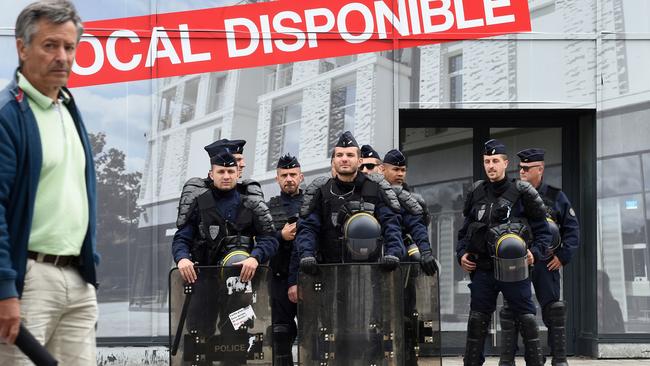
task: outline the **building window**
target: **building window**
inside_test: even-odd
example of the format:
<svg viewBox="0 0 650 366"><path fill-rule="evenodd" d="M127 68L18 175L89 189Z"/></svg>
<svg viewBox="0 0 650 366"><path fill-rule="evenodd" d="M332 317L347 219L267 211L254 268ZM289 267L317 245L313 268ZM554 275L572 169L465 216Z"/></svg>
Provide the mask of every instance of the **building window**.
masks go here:
<svg viewBox="0 0 650 366"><path fill-rule="evenodd" d="M190 121L195 118L196 105L198 92L199 82L199 78L194 78L186 82L184 90L183 98L183 102L181 112L180 122L183 123Z"/></svg>
<svg viewBox="0 0 650 366"><path fill-rule="evenodd" d="M208 105L206 113L211 113L223 108L225 99L226 77L228 76L225 74L219 74L215 73L210 76L209 88L208 101Z"/></svg>
<svg viewBox="0 0 650 366"><path fill-rule="evenodd" d="M347 131L354 133L356 102L356 84L350 84L343 86L334 88L331 94L330 117L330 121L328 139L328 152L332 151L338 139L342 132Z"/></svg>
<svg viewBox="0 0 650 366"><path fill-rule="evenodd" d="M462 54L456 54L448 58L449 91L449 96L450 108L456 108L458 103L462 102L463 98L463 91L462 68Z"/></svg>
<svg viewBox="0 0 650 366"><path fill-rule="evenodd" d="M176 92L176 88L174 87L163 92L160 104L159 117L159 130L164 130L170 128L172 123L172 115L173 107L175 100Z"/></svg>
<svg viewBox="0 0 650 366"><path fill-rule="evenodd" d="M280 106L273 108L271 116L271 125L269 141L268 158L267 170L272 170L276 168L277 162L281 155L288 153L298 157L299 153L299 147L301 115L302 112L301 103Z"/></svg>
<svg viewBox="0 0 650 366"><path fill-rule="evenodd" d="M265 91L268 92L272 91L291 85L292 81L293 71L293 66L292 62L287 64L282 64L271 67L267 67L266 70Z"/></svg>
<svg viewBox="0 0 650 366"><path fill-rule="evenodd" d="M321 59L319 65L319 73L324 73L335 69L342 66L346 65L355 61L357 57L356 55L348 55L350 56L333 57Z"/></svg>

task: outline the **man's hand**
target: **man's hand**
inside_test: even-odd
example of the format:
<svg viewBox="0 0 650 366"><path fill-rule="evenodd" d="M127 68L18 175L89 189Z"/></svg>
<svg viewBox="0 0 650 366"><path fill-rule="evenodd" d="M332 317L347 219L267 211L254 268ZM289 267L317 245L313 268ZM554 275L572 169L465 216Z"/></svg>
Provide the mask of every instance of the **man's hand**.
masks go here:
<svg viewBox="0 0 650 366"><path fill-rule="evenodd" d="M305 274L312 275L316 275L318 272L318 266L316 258L312 256L307 256L309 257L305 257L300 260L300 268Z"/></svg>
<svg viewBox="0 0 650 366"><path fill-rule="evenodd" d="M531 251L529 250L527 250L527 264L529 265L533 265L534 263L534 257Z"/></svg>
<svg viewBox="0 0 650 366"><path fill-rule="evenodd" d="M19 331L20 321L20 307L18 298L14 297L0 300L0 342L11 344L15 344L14 343Z"/></svg>
<svg viewBox="0 0 650 366"><path fill-rule="evenodd" d="M461 267L467 272L473 272L476 268L476 263L468 259L470 253L465 253L461 258Z"/></svg>
<svg viewBox="0 0 650 366"><path fill-rule="evenodd" d="M399 265L399 258L395 256L391 255L386 255L380 258L380 266L382 270L387 271L394 271Z"/></svg>
<svg viewBox="0 0 650 366"><path fill-rule="evenodd" d="M436 260L432 253L429 249L422 250L420 263L423 270L427 275L432 276L438 272L439 268Z"/></svg>
<svg viewBox="0 0 650 366"><path fill-rule="evenodd" d="M562 267L562 264L558 257L555 255L554 255L551 260L547 263L547 267L549 271L553 271L558 270Z"/></svg>
<svg viewBox="0 0 650 366"><path fill-rule="evenodd" d="M189 283L193 283L197 280L197 276L196 272L194 268L194 263L190 260L186 258L182 258L177 264L180 273L185 282Z"/></svg>
<svg viewBox="0 0 650 366"><path fill-rule="evenodd" d="M282 229L281 232L282 239L286 241L291 241L295 239L296 231L297 227L296 223L291 224L287 223L286 223Z"/></svg>
<svg viewBox="0 0 650 366"><path fill-rule="evenodd" d="M296 303L298 302L298 287L297 285L293 285L289 287L288 292L288 297L291 302Z"/></svg>
<svg viewBox="0 0 650 366"><path fill-rule="evenodd" d="M233 263L233 265L241 265L242 267L240 274L240 282L249 282L254 277L256 269L259 264L256 258L252 257L248 257L248 258L244 260L239 262Z"/></svg>

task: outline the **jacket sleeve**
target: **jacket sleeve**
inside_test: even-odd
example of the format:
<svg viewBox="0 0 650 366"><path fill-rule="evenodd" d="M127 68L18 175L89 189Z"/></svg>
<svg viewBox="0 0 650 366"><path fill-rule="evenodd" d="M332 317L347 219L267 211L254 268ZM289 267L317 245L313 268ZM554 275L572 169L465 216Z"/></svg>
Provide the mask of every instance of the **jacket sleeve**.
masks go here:
<svg viewBox="0 0 650 366"><path fill-rule="evenodd" d="M378 204L375 210L375 214L377 217L382 229L382 234L384 242L384 253L387 255L392 255L398 258L403 258L405 254L405 250L402 237L401 226L401 215L400 215L386 205Z"/></svg>
<svg viewBox="0 0 650 366"><path fill-rule="evenodd" d="M289 266L289 272L287 280L289 286L297 285L297 281L299 272L299 266L300 256L298 246L294 243L290 259Z"/></svg>
<svg viewBox="0 0 650 366"><path fill-rule="evenodd" d="M427 227L426 226L422 215L414 215L407 212L403 212L402 217L403 225L406 229L407 233L409 233L415 242L418 247L420 251L427 250L431 249Z"/></svg>
<svg viewBox="0 0 650 366"><path fill-rule="evenodd" d="M297 248L299 256L297 260L307 257L315 257L317 248L318 236L320 232L321 222L317 209L313 211L305 217L300 219L297 224L297 232L294 244Z"/></svg>
<svg viewBox="0 0 650 366"><path fill-rule="evenodd" d="M533 242L530 249L536 261L538 261L542 259L547 251L552 238L546 219L530 218L529 223L534 237Z"/></svg>
<svg viewBox="0 0 650 366"><path fill-rule="evenodd" d="M578 248L580 240L580 232L579 223L574 211L568 199L564 193L560 192L556 203L556 207L560 213L559 221L563 246L555 252L556 255L563 265L569 264L571 260Z"/></svg>
<svg viewBox="0 0 650 366"><path fill-rule="evenodd" d="M195 212L193 212L190 218L178 229L174 235L172 243L172 253L175 263L177 263L182 259L191 259L191 246L195 239L195 233L198 233L196 229L197 221Z"/></svg>
<svg viewBox="0 0 650 366"><path fill-rule="evenodd" d="M18 294L15 281L18 273L13 269L11 260L12 254L12 245L10 241L7 220L7 209L10 200L10 196L15 179L17 158L14 144L6 128L6 124L4 120L0 118L0 299L5 299L14 297L18 297Z"/></svg>
<svg viewBox="0 0 650 366"><path fill-rule="evenodd" d="M458 233L457 239L456 250L456 255L458 263L460 264L461 258L466 252L469 243L466 237L468 228L471 221L468 217L465 217L463 224Z"/></svg>
<svg viewBox="0 0 650 366"><path fill-rule="evenodd" d="M278 246L278 242L273 234L267 234L263 235L258 235L254 238L256 243L254 248L251 253L252 256L257 258L259 263L266 263L277 251Z"/></svg>

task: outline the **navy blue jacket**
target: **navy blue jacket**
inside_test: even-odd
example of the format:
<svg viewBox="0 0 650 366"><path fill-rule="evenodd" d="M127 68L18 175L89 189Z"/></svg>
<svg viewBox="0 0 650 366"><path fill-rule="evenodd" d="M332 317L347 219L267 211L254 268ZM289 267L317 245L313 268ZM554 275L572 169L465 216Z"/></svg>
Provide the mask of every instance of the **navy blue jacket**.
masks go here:
<svg viewBox="0 0 650 366"><path fill-rule="evenodd" d="M176 263L184 258L191 259L191 247L197 238L199 221L198 205L195 205L189 216L187 223L175 233L172 244L172 251L173 257ZM220 216L226 220L233 222L237 219L236 215L239 209L241 202L241 196L237 189L235 189L221 193L217 198L217 202L216 206ZM265 263L277 251L277 240L271 235L255 235L255 246L251 252L251 256L255 257L260 264Z"/></svg>
<svg viewBox="0 0 650 366"><path fill-rule="evenodd" d="M38 125L24 93L18 86L15 79L0 92L0 299L18 297L22 292L27 261L28 243L31 230L35 200L42 164L42 150ZM75 103L73 99L64 105L68 108L76 127L85 152L86 168L86 183L89 213L88 220L89 224L80 254L80 272L85 281L96 286L96 271L95 266L99 261L99 257L96 253L95 233L96 219L96 178L92 151L86 130Z"/></svg>
<svg viewBox="0 0 650 366"><path fill-rule="evenodd" d="M563 265L568 264L577 250L580 240L580 234L579 223L571 204L564 192L560 191L554 204L553 210L559 214L557 218L563 245L555 253L555 254ZM548 184L542 183L538 190L541 196L546 196L548 189Z"/></svg>
<svg viewBox="0 0 650 366"><path fill-rule="evenodd" d="M374 213L382 228L382 235L384 242L384 255L392 255L402 259L405 253L401 229L401 216L389 207L380 199L376 205ZM298 248L300 258L311 257L315 257L321 230L321 221L322 201L320 195L317 195L315 205L313 211L305 217L299 219L297 229L295 244ZM296 273L292 273L289 278L289 285L295 284L297 277L297 270Z"/></svg>
<svg viewBox="0 0 650 366"><path fill-rule="evenodd" d="M415 215L408 212L402 208L401 213L402 219L402 223L404 230L404 234L410 234L412 238L416 244L421 253L426 250L431 250L431 246L429 240L428 231L424 219L423 215Z"/></svg>
<svg viewBox="0 0 650 366"><path fill-rule="evenodd" d="M289 217L299 214L303 200L303 196L302 192L297 195L291 196L281 191L280 198L281 205ZM294 239L289 265L289 270L287 278L290 285L296 284L297 280L297 275L299 268L299 262L300 258L298 249ZM282 247L285 241L282 237L282 228L276 228L277 229L275 236L278 241L280 247Z"/></svg>

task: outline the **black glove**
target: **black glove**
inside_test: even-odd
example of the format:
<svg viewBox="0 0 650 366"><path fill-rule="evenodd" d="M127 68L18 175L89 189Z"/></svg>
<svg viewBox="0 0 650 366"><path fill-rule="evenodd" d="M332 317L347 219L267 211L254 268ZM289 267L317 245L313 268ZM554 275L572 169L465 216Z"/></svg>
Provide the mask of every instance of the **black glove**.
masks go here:
<svg viewBox="0 0 650 366"><path fill-rule="evenodd" d="M421 258L420 263L423 270L427 275L432 276L438 272L439 268L438 264L430 249L426 249L421 252Z"/></svg>
<svg viewBox="0 0 650 366"><path fill-rule="evenodd" d="M386 255L380 258L380 266L382 270L389 271L394 271L399 265L399 258L395 256L391 255Z"/></svg>
<svg viewBox="0 0 650 366"><path fill-rule="evenodd" d="M316 258L312 256L307 256L309 257L305 257L300 260L300 268L305 274L312 275L316 275L318 272L318 264Z"/></svg>

